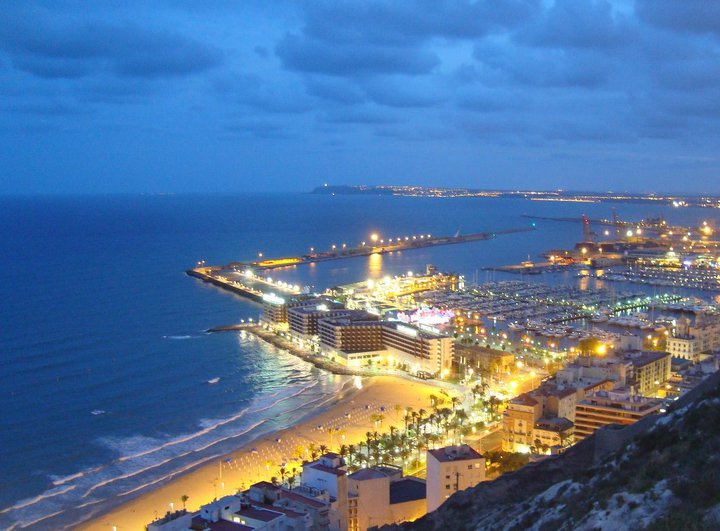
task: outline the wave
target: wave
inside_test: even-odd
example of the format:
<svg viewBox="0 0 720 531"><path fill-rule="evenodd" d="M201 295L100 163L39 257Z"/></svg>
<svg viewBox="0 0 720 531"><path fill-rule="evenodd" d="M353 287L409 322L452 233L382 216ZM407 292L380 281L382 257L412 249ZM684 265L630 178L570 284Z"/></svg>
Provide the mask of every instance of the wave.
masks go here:
<svg viewBox="0 0 720 531"><path fill-rule="evenodd" d="M26 499L0 511L0 528L10 529L32 525L52 517L58 520L81 517L86 520L90 507L94 512L108 509L110 505L116 505L121 497L132 496L177 475L223 455L243 444L273 431L285 428L298 421L298 416L292 414L303 409L309 414L320 405L335 399L339 382L332 382L326 387L317 388L322 380L315 379L256 397L249 406L228 417L217 419L200 419L197 431L165 440L139 435L122 438L101 438L96 441L119 455L110 462L68 475L50 477L54 486L38 496Z"/></svg>
<svg viewBox="0 0 720 531"><path fill-rule="evenodd" d="M0 509L0 514L4 514L15 510L22 509L47 499L61 495L72 490L76 489L76 486L68 486L61 489L51 489L35 497L20 501L14 505L1 510Z"/></svg>
<svg viewBox="0 0 720 531"><path fill-rule="evenodd" d="M184 340L191 339L195 337L199 337L200 336L182 335L171 335L169 336L165 335L167 336L163 336L162 335L163 339L178 340Z"/></svg>

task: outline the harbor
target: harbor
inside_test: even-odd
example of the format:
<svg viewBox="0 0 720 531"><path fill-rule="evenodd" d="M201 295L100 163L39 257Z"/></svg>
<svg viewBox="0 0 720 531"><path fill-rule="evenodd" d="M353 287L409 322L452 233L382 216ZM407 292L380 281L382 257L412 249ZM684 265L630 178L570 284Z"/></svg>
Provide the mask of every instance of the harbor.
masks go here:
<svg viewBox="0 0 720 531"><path fill-rule="evenodd" d="M467 243L492 239L499 236L536 230L534 226L518 228L512 228L489 232L481 232L466 234L457 233L451 236L434 236L430 234L419 234L386 238L376 233L370 234L368 239L351 248L347 244L333 245L330 250L316 252L312 247L307 255L273 258L263 258L263 253L258 253L259 260L247 262L235 262L222 266L205 265L205 261L197 262L196 267L186 271L187 275L196 278L257 302L262 302L264 296L296 296L309 291L307 288L270 277L267 273L273 270L307 264L413 250L437 246Z"/></svg>

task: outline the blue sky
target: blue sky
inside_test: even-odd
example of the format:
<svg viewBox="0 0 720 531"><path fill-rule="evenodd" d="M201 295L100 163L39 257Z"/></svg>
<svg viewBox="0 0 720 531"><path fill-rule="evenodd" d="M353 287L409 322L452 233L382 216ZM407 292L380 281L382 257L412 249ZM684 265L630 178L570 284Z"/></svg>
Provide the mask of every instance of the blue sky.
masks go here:
<svg viewBox="0 0 720 531"><path fill-rule="evenodd" d="M307 190L319 184L417 184L512 189L517 188L720 192L720 2L700 0L576 1L572 0L380 1L278 1L158 2L5 1L0 12L0 170L0 193L211 192Z"/></svg>

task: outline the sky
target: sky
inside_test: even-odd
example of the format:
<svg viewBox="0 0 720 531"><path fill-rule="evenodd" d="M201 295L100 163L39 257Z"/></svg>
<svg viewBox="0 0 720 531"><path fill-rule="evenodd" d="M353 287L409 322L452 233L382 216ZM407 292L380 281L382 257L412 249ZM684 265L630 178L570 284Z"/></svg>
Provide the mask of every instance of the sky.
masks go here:
<svg viewBox="0 0 720 531"><path fill-rule="evenodd" d="M321 184L407 184L494 189L548 189L720 193L720 2L713 0L453 0L167 1L99 0L94 2L3 0L0 13L0 194L307 191Z"/></svg>

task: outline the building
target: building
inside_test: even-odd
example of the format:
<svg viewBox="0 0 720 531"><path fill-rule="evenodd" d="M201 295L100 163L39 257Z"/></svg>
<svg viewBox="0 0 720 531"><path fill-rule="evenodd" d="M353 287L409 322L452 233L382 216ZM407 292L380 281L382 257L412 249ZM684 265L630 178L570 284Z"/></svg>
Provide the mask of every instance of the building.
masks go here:
<svg viewBox="0 0 720 531"><path fill-rule="evenodd" d="M587 396L577 404L575 422L575 440L581 440L592 434L601 427L611 424L629 425L649 415L658 412L661 406L661 400L638 396L634 396L622 391L602 391Z"/></svg>
<svg viewBox="0 0 720 531"><path fill-rule="evenodd" d="M328 452L315 461L304 464L301 479L301 486L321 493L326 493L330 501L329 524L329 530L344 530L348 528L348 498L347 467L344 459L337 454Z"/></svg>
<svg viewBox="0 0 720 531"><path fill-rule="evenodd" d="M559 418L542 418L536 422L533 431L533 445L537 453L545 453L556 454L561 452L575 442L574 435L574 423L566 418L561 417Z"/></svg>
<svg viewBox="0 0 720 531"><path fill-rule="evenodd" d="M678 321L674 335L667 340L667 349L672 356L679 357L693 361L698 361L700 353L709 352L720 348L720 319L714 316L712 317L700 313L695 317L695 321L692 325L689 319L685 318Z"/></svg>
<svg viewBox="0 0 720 531"><path fill-rule="evenodd" d="M299 306L288 308L287 312L290 331L302 339L309 339L319 334L319 323L320 319L346 316L352 314L353 310L333 307L333 304L327 301L317 301L315 304Z"/></svg>
<svg viewBox="0 0 720 531"><path fill-rule="evenodd" d="M147 529L149 531L186 531L192 524L193 515L184 509L167 513L162 517L148 524Z"/></svg>
<svg viewBox="0 0 720 531"><path fill-rule="evenodd" d="M664 389L666 383L671 379L672 355L667 352L644 351L626 354L625 359L630 361L632 366L632 375L628 382L631 386L635 394L646 396L656 396L659 390Z"/></svg>
<svg viewBox="0 0 720 531"><path fill-rule="evenodd" d="M472 487L485 480L485 460L482 455L469 446L465 444L458 446L451 446L427 451L427 473L426 477L427 489L427 512L434 511L454 493Z"/></svg>
<svg viewBox="0 0 720 531"><path fill-rule="evenodd" d="M426 484L423 480L412 477L403 478L401 468L387 465L361 469L348 476L348 530L353 531L365 531L367 528L414 520L424 515L426 511Z"/></svg>
<svg viewBox="0 0 720 531"><path fill-rule="evenodd" d="M542 417L542 403L527 393L518 396L510 400L503 415L502 440L502 451L527 453L533 444L535 423Z"/></svg>
<svg viewBox="0 0 720 531"><path fill-rule="evenodd" d="M448 376L451 369L454 345L452 338L420 329L416 327L393 322L382 321L382 341L385 348L393 359L391 364L405 366L407 371L413 374L426 373L430 375Z"/></svg>
<svg viewBox="0 0 720 531"><path fill-rule="evenodd" d="M333 318L325 318L319 321L319 333L321 346L325 349L344 352L350 354L360 352L369 352L383 350L382 332L380 323L377 316L360 311L355 313Z"/></svg>
<svg viewBox="0 0 720 531"><path fill-rule="evenodd" d="M366 313L359 310L347 310L348 314L341 314L319 320L320 344L325 355L338 362L352 366L379 364L403 368L413 374L422 374L444 376L448 375L451 367L454 344L452 338L412 326L390 321L375 321Z"/></svg>
<svg viewBox="0 0 720 531"><path fill-rule="evenodd" d="M263 312L260 318L260 322L271 327L282 330L288 328L288 309L310 306L316 307L322 304L334 307L334 303L325 299L311 296L300 296L286 299L273 293L266 293L262 295Z"/></svg>
<svg viewBox="0 0 720 531"><path fill-rule="evenodd" d="M458 343L454 346L453 365L453 372L462 377L467 376L470 369L476 374L480 374L484 372L495 373L508 373L515 365L516 361L514 355L508 352L474 345L465 345Z"/></svg>
<svg viewBox="0 0 720 531"><path fill-rule="evenodd" d="M565 418L574 423L578 391L575 387L559 387L556 385L547 383L530 392L530 395L541 403L542 407L542 417L547 418Z"/></svg>
<svg viewBox="0 0 720 531"><path fill-rule="evenodd" d="M593 356L578 356L573 363L567 365L557 372L555 378L559 386L565 386L582 387L592 382L606 381L607 380L615 382L615 386L620 386L625 385L628 377L632 370L632 364L630 360L625 360L610 356L605 357Z"/></svg>

